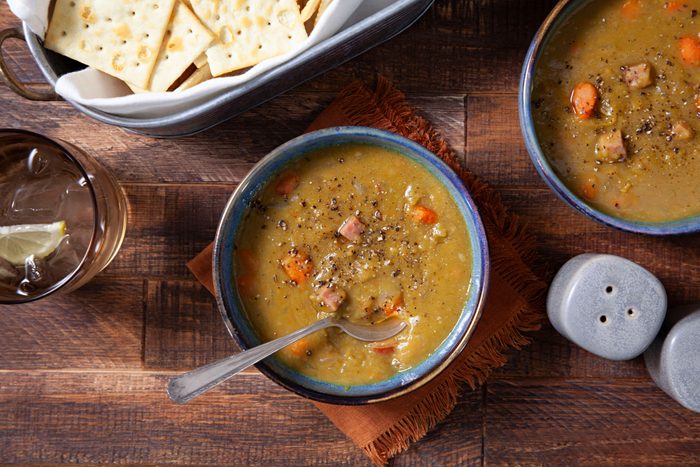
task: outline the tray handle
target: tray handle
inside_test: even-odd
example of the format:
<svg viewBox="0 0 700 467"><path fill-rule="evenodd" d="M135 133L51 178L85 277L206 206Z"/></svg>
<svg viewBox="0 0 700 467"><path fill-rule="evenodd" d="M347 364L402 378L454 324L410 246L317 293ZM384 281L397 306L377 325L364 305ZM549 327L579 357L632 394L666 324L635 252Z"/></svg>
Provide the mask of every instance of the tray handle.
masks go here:
<svg viewBox="0 0 700 467"><path fill-rule="evenodd" d="M2 48L5 41L11 38L19 39L26 42L23 32L17 28L9 28L4 30L0 31L0 75L5 83L18 95L32 101L58 101L63 100L53 90L45 92L41 92L30 89L11 72L2 53Z"/></svg>

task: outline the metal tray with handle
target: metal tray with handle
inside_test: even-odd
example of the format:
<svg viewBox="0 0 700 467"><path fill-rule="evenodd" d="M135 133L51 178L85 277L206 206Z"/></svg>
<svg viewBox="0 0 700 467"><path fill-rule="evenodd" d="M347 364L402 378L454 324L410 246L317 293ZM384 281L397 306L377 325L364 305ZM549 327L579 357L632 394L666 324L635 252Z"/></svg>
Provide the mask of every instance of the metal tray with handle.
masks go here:
<svg viewBox="0 0 700 467"><path fill-rule="evenodd" d="M413 24L429 9L434 0L396 0L383 7L278 67L263 74L255 79L216 96L209 100L182 111L157 118L138 118L113 115L70 101L75 108L98 121L150 136L159 137L176 137L189 135L208 129L287 91L316 76L335 67L392 38ZM29 28L26 23L20 28L12 28L0 32L0 48L7 38L17 38L25 40L30 52L43 75L52 87L61 75L84 68L82 64L44 48L41 41ZM43 93L30 90L12 74L0 53L0 70L9 87L22 97L32 100L60 100L54 92Z"/></svg>

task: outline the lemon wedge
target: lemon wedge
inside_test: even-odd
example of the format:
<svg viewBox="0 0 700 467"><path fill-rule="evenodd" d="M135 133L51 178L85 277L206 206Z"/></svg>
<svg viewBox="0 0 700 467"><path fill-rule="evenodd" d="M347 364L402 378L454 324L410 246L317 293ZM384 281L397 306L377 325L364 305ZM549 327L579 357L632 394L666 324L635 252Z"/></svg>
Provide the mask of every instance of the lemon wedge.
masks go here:
<svg viewBox="0 0 700 467"><path fill-rule="evenodd" d="M51 254L58 246L64 237L66 226L64 220L50 224L33 224L6 226L0 226L0 257L15 265L23 265L28 257L43 258Z"/></svg>

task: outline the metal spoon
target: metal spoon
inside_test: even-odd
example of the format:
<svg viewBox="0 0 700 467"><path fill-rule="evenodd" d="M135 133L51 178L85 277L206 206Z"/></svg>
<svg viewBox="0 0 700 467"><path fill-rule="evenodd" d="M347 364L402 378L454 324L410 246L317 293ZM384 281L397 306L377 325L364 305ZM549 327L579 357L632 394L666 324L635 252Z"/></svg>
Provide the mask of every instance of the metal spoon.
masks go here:
<svg viewBox="0 0 700 467"><path fill-rule="evenodd" d="M376 342L388 339L405 329L406 323L394 318L375 325L362 325L353 323L346 320L330 317L314 323L291 334L212 363L171 379L167 388L167 393L172 400L178 403L183 404L204 393L238 373L300 339L320 330L332 327L337 327L356 339L367 342Z"/></svg>

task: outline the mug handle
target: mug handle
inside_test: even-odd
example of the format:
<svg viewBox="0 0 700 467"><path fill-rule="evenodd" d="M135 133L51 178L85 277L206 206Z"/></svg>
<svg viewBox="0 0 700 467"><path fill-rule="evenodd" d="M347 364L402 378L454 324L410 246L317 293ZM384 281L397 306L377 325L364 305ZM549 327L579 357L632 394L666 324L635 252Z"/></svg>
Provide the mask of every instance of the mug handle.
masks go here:
<svg viewBox="0 0 700 467"><path fill-rule="evenodd" d="M30 89L11 72L6 62L2 53L2 48L5 41L11 38L19 39L26 42L25 36L21 30L17 28L10 28L0 31L0 75L5 83L17 94L26 99L33 101L58 101L63 100L53 90L45 92L41 92Z"/></svg>

